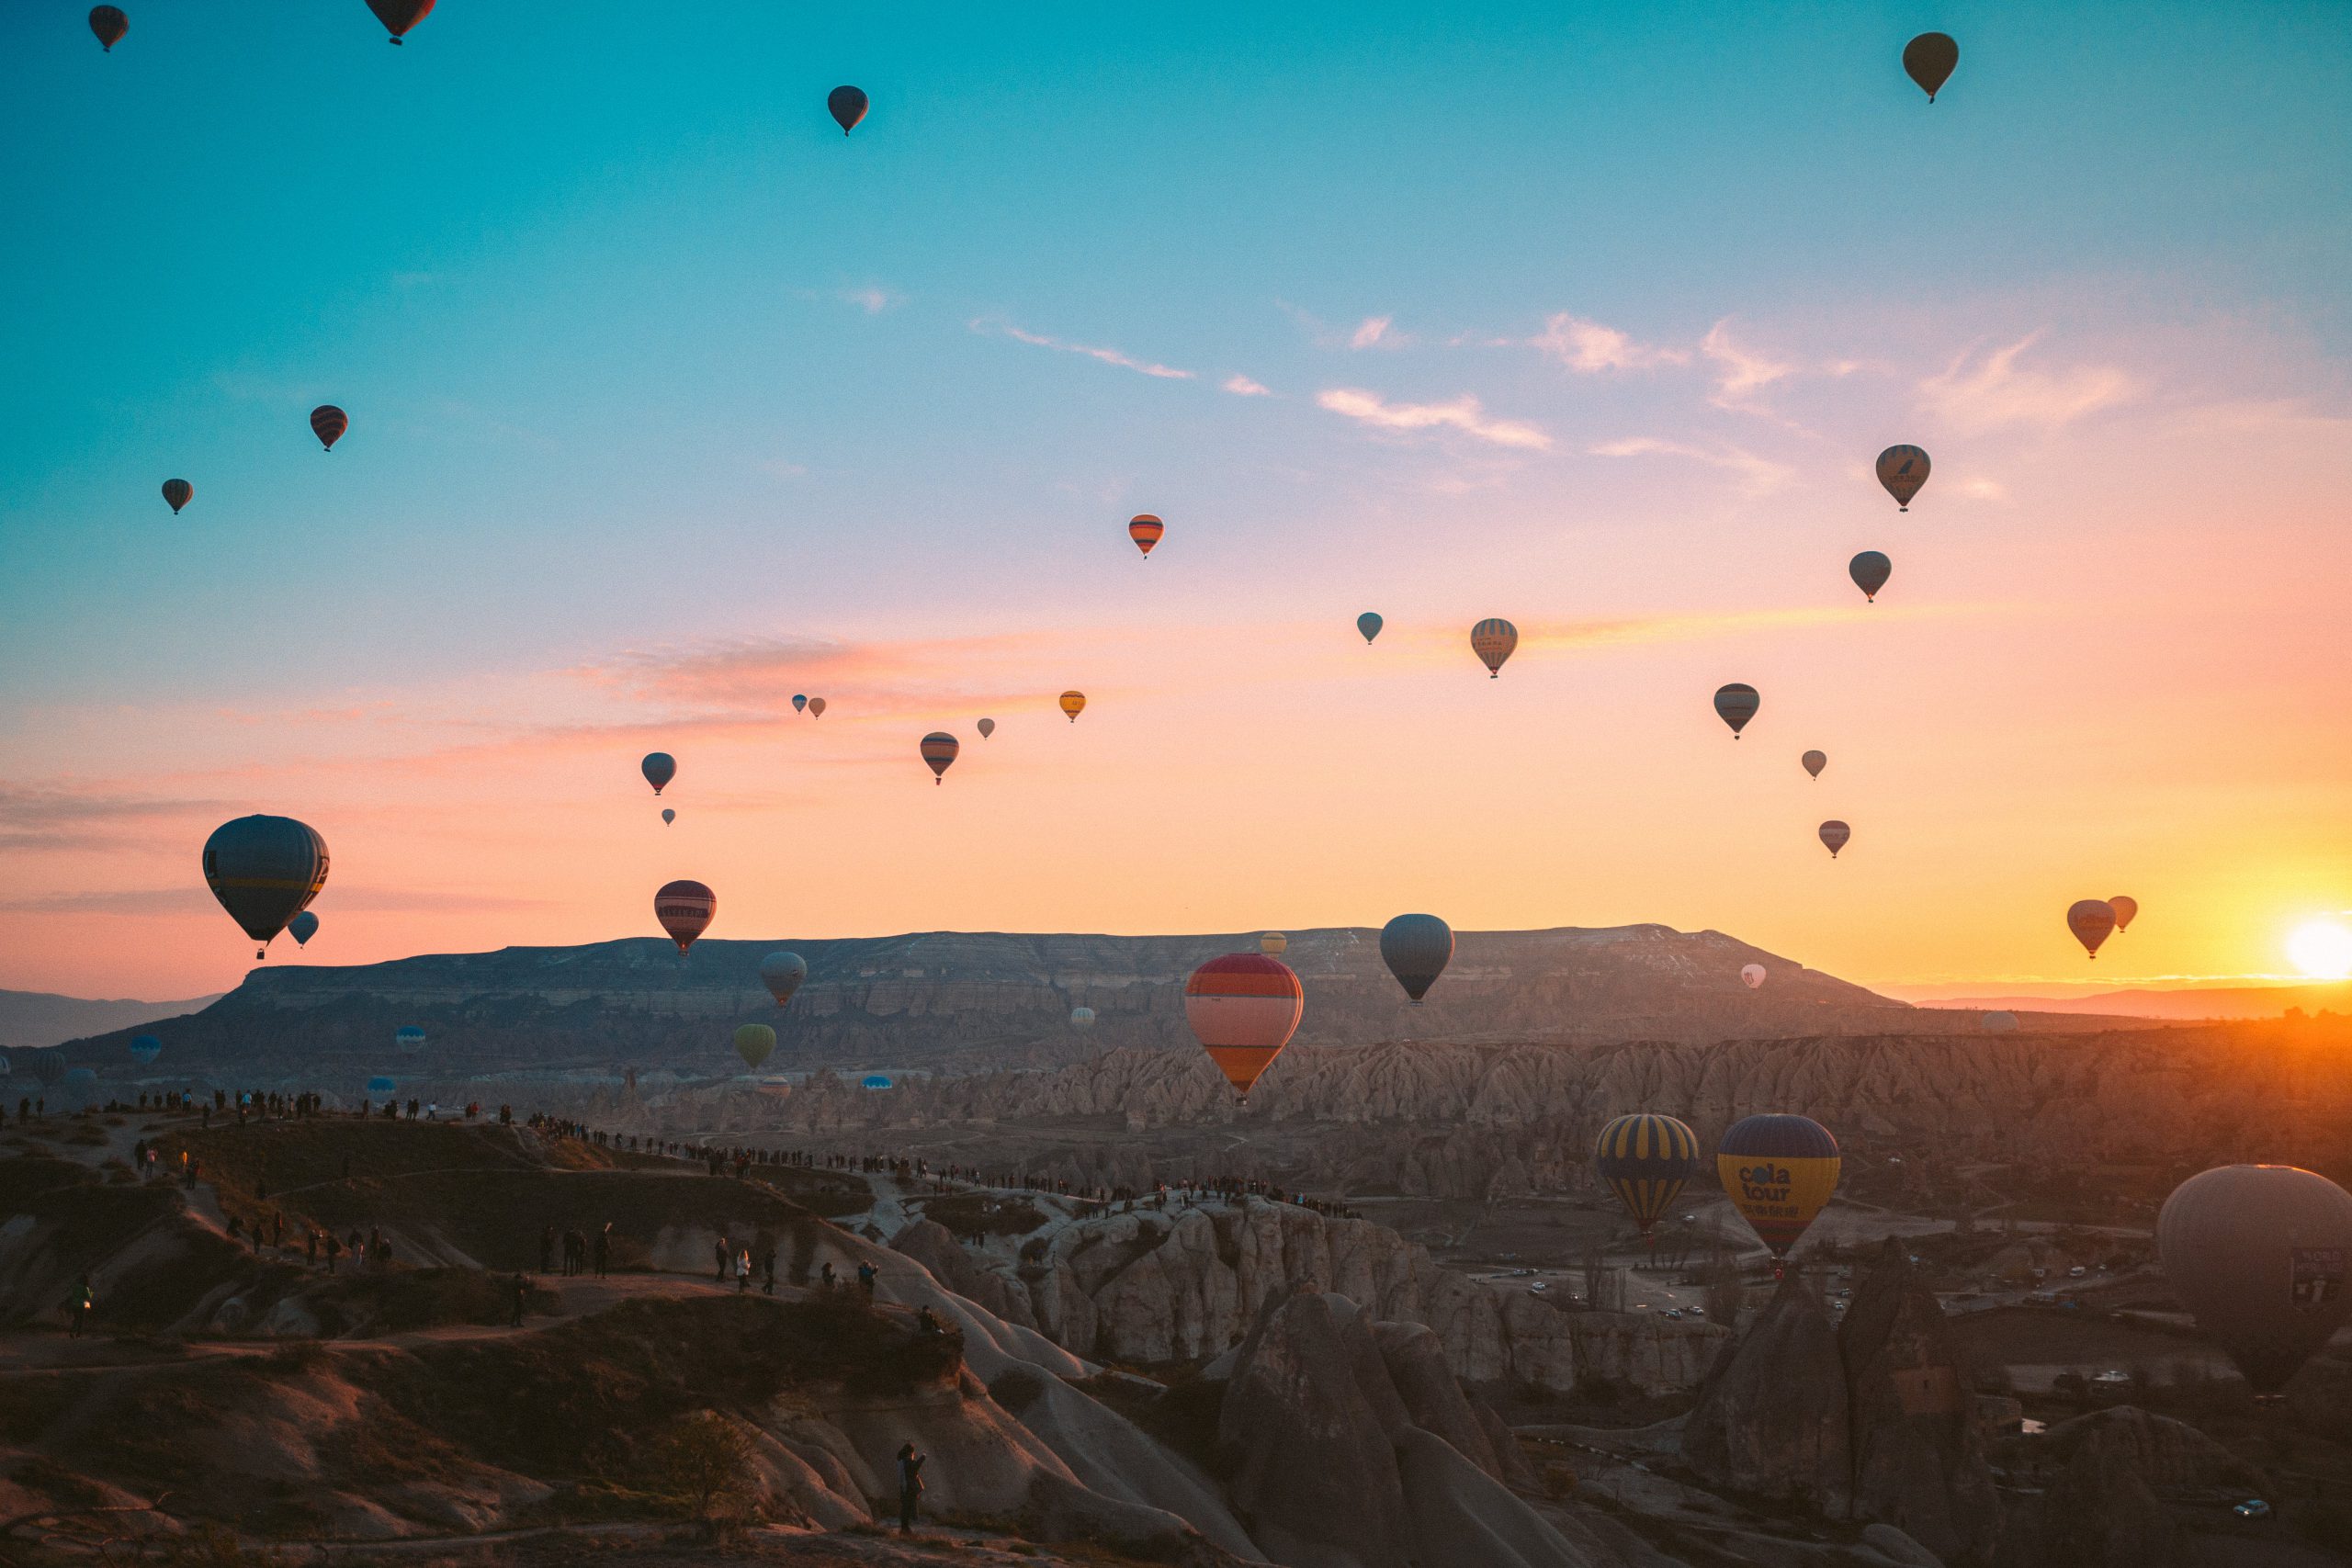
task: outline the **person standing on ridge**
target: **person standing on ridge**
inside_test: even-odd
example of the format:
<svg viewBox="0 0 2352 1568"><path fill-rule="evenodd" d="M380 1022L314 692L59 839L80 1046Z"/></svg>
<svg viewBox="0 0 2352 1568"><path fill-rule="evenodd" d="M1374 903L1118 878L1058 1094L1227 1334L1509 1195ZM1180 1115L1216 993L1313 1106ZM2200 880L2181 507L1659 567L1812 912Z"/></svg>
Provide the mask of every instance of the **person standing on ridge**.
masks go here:
<svg viewBox="0 0 2352 1568"><path fill-rule="evenodd" d="M921 1497L924 1485L921 1473L926 1459L910 1441L903 1445L896 1456L899 1495L899 1529L902 1535L913 1534Z"/></svg>

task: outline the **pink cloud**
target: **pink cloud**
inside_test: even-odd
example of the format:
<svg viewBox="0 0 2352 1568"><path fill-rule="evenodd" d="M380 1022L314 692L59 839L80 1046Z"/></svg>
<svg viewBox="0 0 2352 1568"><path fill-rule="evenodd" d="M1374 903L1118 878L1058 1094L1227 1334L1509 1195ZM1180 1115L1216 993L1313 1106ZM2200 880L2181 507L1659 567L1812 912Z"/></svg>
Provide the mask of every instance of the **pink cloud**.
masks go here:
<svg viewBox="0 0 2352 1568"><path fill-rule="evenodd" d="M2143 389L2129 373L2112 367L2083 366L2052 373L2018 364L2041 334L2033 333L1973 361L1973 350L1961 355L1940 374L1921 382L1917 389L1921 405L1951 424L1972 432L2019 424L2055 429L2091 413L2136 399Z"/></svg>
<svg viewBox="0 0 2352 1568"><path fill-rule="evenodd" d="M981 318L968 323L970 330L980 334L999 333L1022 343L1089 357L1151 378L1169 379L1194 379L1195 372L1138 359L1114 348L1077 344L1030 332L1004 321Z"/></svg>
<svg viewBox="0 0 2352 1568"><path fill-rule="evenodd" d="M1526 343L1570 371L1580 374L1645 368L1659 365L1687 363L1690 356L1686 351L1640 344L1622 331L1564 312L1555 314L1546 319L1544 331Z"/></svg>
<svg viewBox="0 0 2352 1568"><path fill-rule="evenodd" d="M1245 375L1237 373L1227 378L1222 384L1222 390L1234 395L1248 397L1265 397L1273 395L1266 386Z"/></svg>
<svg viewBox="0 0 2352 1568"><path fill-rule="evenodd" d="M1401 433L1449 428L1497 446L1544 451L1552 446L1551 438L1537 427L1521 422L1487 418L1477 397L1465 393L1450 402L1434 404L1389 403L1373 392L1356 389L1332 389L1317 393L1317 403L1324 409L1379 428Z"/></svg>
<svg viewBox="0 0 2352 1568"><path fill-rule="evenodd" d="M1678 457L1738 474L1744 490L1754 495L1767 494L1783 488L1796 477L1794 468L1736 447L1708 448L1654 437L1630 437L1590 446L1591 455L1618 457L1655 456Z"/></svg>

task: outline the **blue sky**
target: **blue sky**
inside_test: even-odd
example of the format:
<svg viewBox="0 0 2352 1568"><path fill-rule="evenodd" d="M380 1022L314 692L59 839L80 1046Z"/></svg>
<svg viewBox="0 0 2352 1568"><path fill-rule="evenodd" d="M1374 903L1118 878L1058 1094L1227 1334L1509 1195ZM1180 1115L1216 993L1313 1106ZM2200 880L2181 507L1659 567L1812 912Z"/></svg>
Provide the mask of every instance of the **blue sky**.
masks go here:
<svg viewBox="0 0 2352 1568"><path fill-rule="evenodd" d="M1369 603L1451 626L1529 596L1522 623L1786 608L1820 562L1766 547L1793 515L1838 562L1883 520L1853 466L1927 423L1978 441L1939 469L2007 496L2043 475L2100 546L2136 536L2120 474L2193 410L2283 409L2273 447L2215 457L2211 487L2334 437L2343 411L2352 32L2342 6L1290 6L734 9L684 12L448 0L395 51L360 5L147 0L112 55L100 54L75 6L17 5L0 15L1 201L17 238L0 261L0 735L15 789L217 799L239 756L398 756L401 743L307 728L314 714L411 709L481 729L611 719L597 705L643 663L731 648L1067 632L1072 640L1351 618ZM2046 523L2018 516L1951 564L1953 604L2030 597ZM2217 542L2188 520L2125 571L2117 603L2177 604ZM1960 71L1932 107L1896 67L1904 39L1934 26L1961 39ZM101 874L149 886L130 846L107 866L36 855L19 874L49 897ZM1140 578L1115 525L1147 507L1171 518L1170 544ZM838 82L872 95L868 122L844 140L823 112ZM326 400L351 412L351 435L322 457L303 415ZM198 487L176 521L154 492L173 474Z"/></svg>

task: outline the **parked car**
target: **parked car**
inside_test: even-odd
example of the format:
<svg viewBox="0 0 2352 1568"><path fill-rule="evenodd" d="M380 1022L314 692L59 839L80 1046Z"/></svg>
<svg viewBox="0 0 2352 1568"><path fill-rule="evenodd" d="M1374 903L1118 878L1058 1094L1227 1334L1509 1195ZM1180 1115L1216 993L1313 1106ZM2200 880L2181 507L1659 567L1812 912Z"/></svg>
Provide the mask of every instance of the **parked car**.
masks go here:
<svg viewBox="0 0 2352 1568"><path fill-rule="evenodd" d="M2273 1510L2266 1501L2259 1499L2248 1499L2235 1505L2232 1510L2235 1516L2245 1518L2253 1519L2267 1517Z"/></svg>

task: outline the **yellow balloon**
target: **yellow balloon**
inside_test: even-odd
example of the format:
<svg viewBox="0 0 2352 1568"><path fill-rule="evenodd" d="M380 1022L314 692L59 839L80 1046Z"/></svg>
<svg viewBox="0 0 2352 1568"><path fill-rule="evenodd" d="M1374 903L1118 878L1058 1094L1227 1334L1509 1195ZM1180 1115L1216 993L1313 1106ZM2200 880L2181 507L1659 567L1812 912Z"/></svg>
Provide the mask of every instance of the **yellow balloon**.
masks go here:
<svg viewBox="0 0 2352 1568"><path fill-rule="evenodd" d="M1087 699L1083 693L1071 689L1062 694L1059 699L1059 705L1062 711L1069 716L1073 725L1086 705Z"/></svg>

